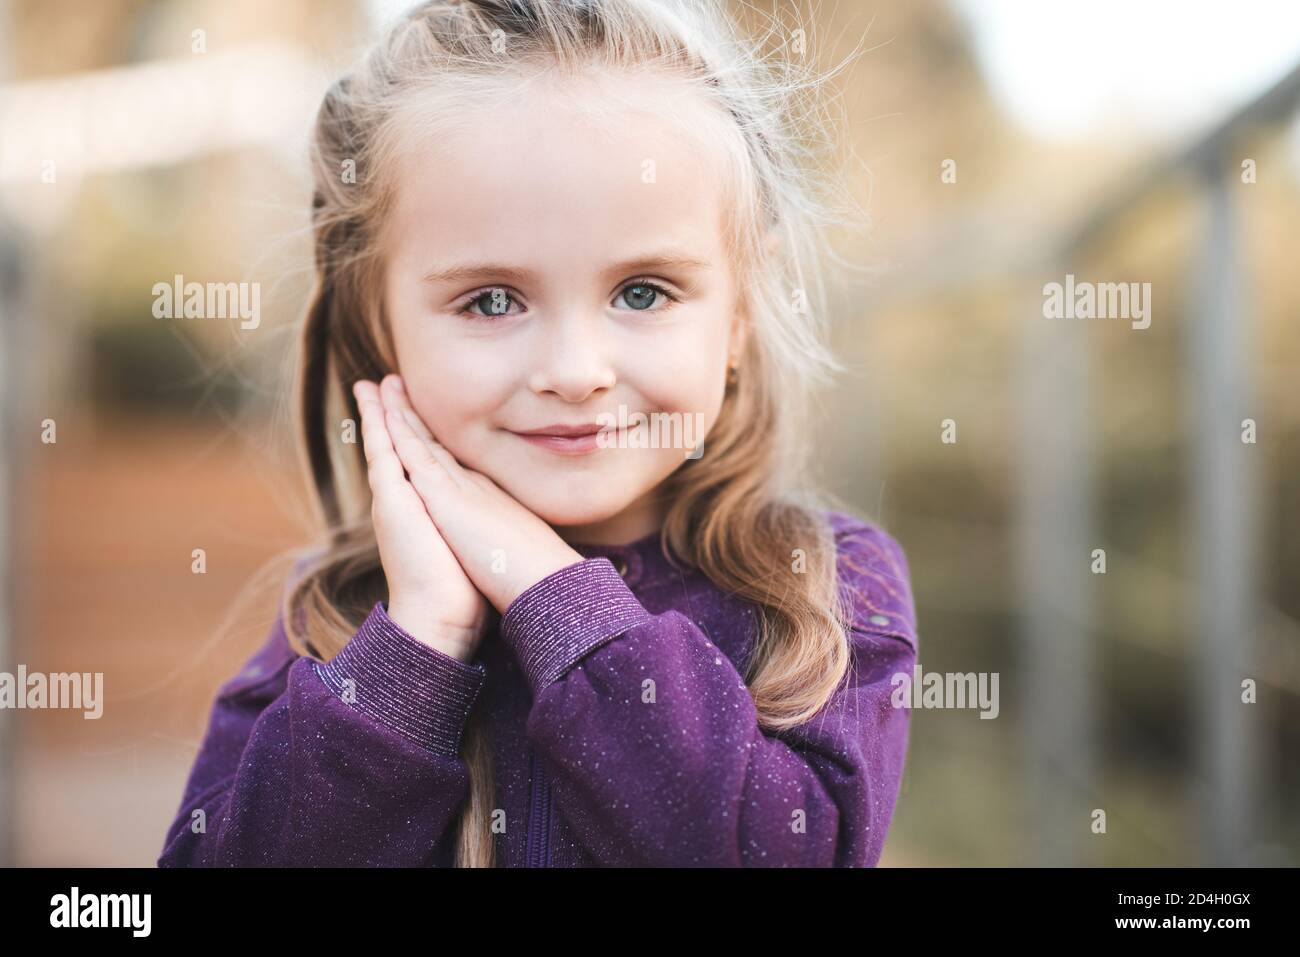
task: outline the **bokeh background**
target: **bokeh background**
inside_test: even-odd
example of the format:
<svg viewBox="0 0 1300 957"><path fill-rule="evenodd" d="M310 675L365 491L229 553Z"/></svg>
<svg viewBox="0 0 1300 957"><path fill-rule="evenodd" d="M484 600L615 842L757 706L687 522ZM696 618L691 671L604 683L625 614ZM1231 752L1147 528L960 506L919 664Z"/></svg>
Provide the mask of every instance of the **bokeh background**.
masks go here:
<svg viewBox="0 0 1300 957"><path fill-rule="evenodd" d="M829 66L858 51L831 91L844 117L841 168L872 222L836 242L865 278L835 296L835 342L850 372L823 399L818 458L827 485L897 536L910 556L925 671L998 673L1001 712L918 710L885 866L1297 864L1300 852L1300 11L1289 3L860 0L802 5L808 55ZM202 735L215 690L267 636L276 590L249 588L256 572L310 536L310 515L284 408L295 336L310 279L305 134L324 86L401 3L333 0L0 0L0 670L104 672L103 718L58 711L0 711L0 864L153 866ZM262 323L154 320L152 286L179 273L189 281L260 282ZM1069 274L1090 282L1151 282L1152 322L1046 319L1042 287ZM781 4L729 4L748 23ZM205 549L206 574L192 573L193 549ZM1093 833L1094 810L1106 811L1106 833Z"/></svg>

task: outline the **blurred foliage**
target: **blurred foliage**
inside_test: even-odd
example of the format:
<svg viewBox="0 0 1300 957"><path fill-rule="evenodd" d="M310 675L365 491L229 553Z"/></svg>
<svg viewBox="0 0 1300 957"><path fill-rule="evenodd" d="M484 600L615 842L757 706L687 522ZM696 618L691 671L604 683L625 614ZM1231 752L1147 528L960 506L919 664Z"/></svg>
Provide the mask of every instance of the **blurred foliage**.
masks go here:
<svg viewBox="0 0 1300 957"><path fill-rule="evenodd" d="M129 416L179 415L187 418L208 416L231 419L247 395L247 384L228 366L213 370L205 366L197 343L173 321L143 321L134 312L129 319L101 323L89 329L87 366L91 371L88 400L97 408L116 406L115 412Z"/></svg>

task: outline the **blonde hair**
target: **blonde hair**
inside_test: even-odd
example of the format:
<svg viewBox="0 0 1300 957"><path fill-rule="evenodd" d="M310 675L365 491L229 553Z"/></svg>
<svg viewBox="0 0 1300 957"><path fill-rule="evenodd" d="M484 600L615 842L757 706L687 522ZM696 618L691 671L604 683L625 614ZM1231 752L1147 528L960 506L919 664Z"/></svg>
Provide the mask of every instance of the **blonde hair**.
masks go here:
<svg viewBox="0 0 1300 957"><path fill-rule="evenodd" d="M285 592L281 612L291 647L299 653L333 658L387 591L370 516L362 446L337 442L335 422L360 419L349 385L360 378L375 380L398 368L382 302L379 234L393 195L390 168L410 103L440 94L438 111L473 110L510 83L545 70L651 70L688 83L718 109L718 146L728 164L726 233L751 322L737 382L729 387L703 458L686 461L661 487L671 504L658 543L670 560L697 569L720 588L757 604L759 633L744 674L763 728L776 731L807 722L830 699L851 661L846 611L837 582L836 540L821 510L833 499L807 482L809 386L841 368L824 344L827 293L820 264L830 254L820 233L833 208L818 196L813 145L829 126L812 93L821 81L796 57L770 57L737 39L731 25L713 4L660 0L436 0L420 4L395 23L357 66L328 89L318 113L313 142L315 287L302 326L298 373L297 425L326 530L326 545ZM489 743L480 707L471 716L461 745L471 787L458 824L457 866L494 866L493 783Z"/></svg>

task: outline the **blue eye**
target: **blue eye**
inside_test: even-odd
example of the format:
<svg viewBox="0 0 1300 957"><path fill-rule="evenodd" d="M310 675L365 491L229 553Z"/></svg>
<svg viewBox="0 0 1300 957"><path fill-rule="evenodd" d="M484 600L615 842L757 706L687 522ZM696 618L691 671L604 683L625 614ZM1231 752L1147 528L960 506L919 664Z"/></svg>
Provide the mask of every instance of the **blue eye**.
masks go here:
<svg viewBox="0 0 1300 957"><path fill-rule="evenodd" d="M675 298L662 287L655 283L641 280L634 282L624 287L619 296L630 305L634 311L647 311L654 304L656 295L661 295L670 301L675 302Z"/></svg>
<svg viewBox="0 0 1300 957"><path fill-rule="evenodd" d="M467 302L460 312L477 318L485 318L490 319L506 315L508 311L508 303L514 299L503 288L497 287L478 294ZM482 312L472 312L474 306L484 303Z"/></svg>

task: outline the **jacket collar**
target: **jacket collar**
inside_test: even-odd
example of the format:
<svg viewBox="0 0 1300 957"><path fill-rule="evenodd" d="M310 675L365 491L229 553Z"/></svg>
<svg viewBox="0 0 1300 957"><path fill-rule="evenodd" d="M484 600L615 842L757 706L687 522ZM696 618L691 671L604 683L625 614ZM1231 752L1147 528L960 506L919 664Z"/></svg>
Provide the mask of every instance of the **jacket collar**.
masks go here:
<svg viewBox="0 0 1300 957"><path fill-rule="evenodd" d="M660 546L660 531L656 531L626 544L602 544L574 543L570 545L585 558L604 557L609 559L629 587L646 586L677 579L684 573L685 567L679 560L678 567L672 565Z"/></svg>

